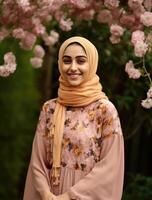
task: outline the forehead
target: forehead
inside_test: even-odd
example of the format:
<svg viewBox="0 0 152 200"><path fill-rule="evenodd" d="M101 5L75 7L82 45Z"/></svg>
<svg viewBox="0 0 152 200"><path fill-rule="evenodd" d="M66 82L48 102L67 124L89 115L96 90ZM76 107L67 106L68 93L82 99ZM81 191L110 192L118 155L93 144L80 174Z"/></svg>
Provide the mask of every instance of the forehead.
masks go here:
<svg viewBox="0 0 152 200"><path fill-rule="evenodd" d="M86 56L85 50L84 49L81 45L77 44L70 44L69 47L68 45L64 51L63 56L67 55L70 56L78 56L79 55Z"/></svg>

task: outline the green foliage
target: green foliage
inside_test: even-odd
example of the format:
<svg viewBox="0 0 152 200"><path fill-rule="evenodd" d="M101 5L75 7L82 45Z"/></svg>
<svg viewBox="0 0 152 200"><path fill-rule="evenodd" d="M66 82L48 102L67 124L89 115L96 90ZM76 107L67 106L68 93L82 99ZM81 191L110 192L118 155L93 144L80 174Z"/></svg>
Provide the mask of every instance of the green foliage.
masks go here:
<svg viewBox="0 0 152 200"><path fill-rule="evenodd" d="M141 200L151 200L152 198L152 177L147 177L139 174L137 175L130 175L129 178L128 183L129 181L129 183L125 189L124 192L122 200L132 200L136 199Z"/></svg>
<svg viewBox="0 0 152 200"><path fill-rule="evenodd" d="M5 53L11 50L16 54L17 58L17 64L18 64L16 72L10 76L6 78L0 78L0 138L1 136L0 144L1 148L0 155L0 172L0 199L10 199L14 200L19 199L22 194L21 187L24 183L26 173L27 165L27 159L29 162L29 156L31 149L31 144L35 129L36 123L37 118L39 110L39 105L38 100L40 99L40 95L37 89L36 82L37 75L29 64L29 59L31 55L31 52L26 52L20 49L16 43L12 40L8 40L3 42L0 46L0 57L2 58Z"/></svg>

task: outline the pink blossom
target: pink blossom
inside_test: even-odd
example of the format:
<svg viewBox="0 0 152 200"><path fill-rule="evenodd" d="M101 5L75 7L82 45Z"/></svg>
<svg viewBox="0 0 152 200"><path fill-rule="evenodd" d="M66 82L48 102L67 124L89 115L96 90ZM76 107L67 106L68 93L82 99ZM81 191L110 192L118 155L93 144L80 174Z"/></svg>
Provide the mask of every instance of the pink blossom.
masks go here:
<svg viewBox="0 0 152 200"><path fill-rule="evenodd" d="M141 74L139 70L137 69L130 69L127 71L126 69L127 74L128 72L129 78L136 79L140 78Z"/></svg>
<svg viewBox="0 0 152 200"><path fill-rule="evenodd" d="M46 30L45 26L40 23L40 24L35 25L35 26L32 31L34 32L32 33L34 33L38 36L45 34Z"/></svg>
<svg viewBox="0 0 152 200"><path fill-rule="evenodd" d="M148 26L146 27L152 26L152 12L144 12L140 17L140 19L141 23L142 23L146 26Z"/></svg>
<svg viewBox="0 0 152 200"><path fill-rule="evenodd" d="M54 45L56 43L56 39L55 38L51 36L46 35L42 37L44 38L43 39L45 43L45 45L50 46L50 45Z"/></svg>
<svg viewBox="0 0 152 200"><path fill-rule="evenodd" d="M79 19L88 20L92 20L94 16L95 12L93 9L89 9L91 10L87 10L81 11L80 15L78 17Z"/></svg>
<svg viewBox="0 0 152 200"><path fill-rule="evenodd" d="M52 5L54 2L59 3L59 0L54 1L56 0L40 0L38 1L37 2L40 7L43 7L44 5L44 8L52 6ZM62 1L63 3L63 0Z"/></svg>
<svg viewBox="0 0 152 200"><path fill-rule="evenodd" d="M12 72L13 74L16 69L16 63L7 63L9 64L5 64L4 66L9 69L10 73L11 74Z"/></svg>
<svg viewBox="0 0 152 200"><path fill-rule="evenodd" d="M42 10L41 8L38 12L37 10L37 14L36 17L40 19L41 22L46 22L51 20L52 18L52 16L50 14L49 7L45 7L43 4Z"/></svg>
<svg viewBox="0 0 152 200"><path fill-rule="evenodd" d="M34 51L35 57L42 58L43 58L45 53L43 48L41 47L43 46L37 45L34 47Z"/></svg>
<svg viewBox="0 0 152 200"><path fill-rule="evenodd" d="M26 31L25 33L25 37L21 39L21 42L19 43L21 47L22 48L26 50L31 50L33 47L36 41L36 36L32 33Z"/></svg>
<svg viewBox="0 0 152 200"><path fill-rule="evenodd" d="M88 8L89 2L88 0L80 0L78 1L74 0L70 0L68 1L76 7L80 9L85 9L87 6Z"/></svg>
<svg viewBox="0 0 152 200"><path fill-rule="evenodd" d="M25 33L23 29L21 28L17 28L13 30L12 34L14 38L21 39L25 37Z"/></svg>
<svg viewBox="0 0 152 200"><path fill-rule="evenodd" d="M143 30L144 27L143 24L141 24L139 17L136 17L135 15L135 22L131 28L130 28L132 32L138 30Z"/></svg>
<svg viewBox="0 0 152 200"><path fill-rule="evenodd" d="M17 4L22 7L24 8L25 7L30 5L29 0L17 0Z"/></svg>
<svg viewBox="0 0 152 200"><path fill-rule="evenodd" d="M16 63L16 59L13 53L11 52L9 52L4 55L4 60L5 64L12 64L10 63L15 64Z"/></svg>
<svg viewBox="0 0 152 200"><path fill-rule="evenodd" d="M58 20L58 23L63 16L64 14L65 13L61 10L57 10L54 15L54 16L57 22Z"/></svg>
<svg viewBox="0 0 152 200"><path fill-rule="evenodd" d="M38 68L42 67L43 60L42 59L37 57L34 57L30 59L30 62L34 68Z"/></svg>
<svg viewBox="0 0 152 200"><path fill-rule="evenodd" d="M140 17L141 14L145 12L145 10L142 4L143 0L129 0L128 3L129 6L132 10L135 16Z"/></svg>
<svg viewBox="0 0 152 200"><path fill-rule="evenodd" d="M39 36L45 34L46 30L45 26L42 24L40 19L38 18L33 17L32 20L32 22L34 26L33 30L32 28L33 33L34 33Z"/></svg>
<svg viewBox="0 0 152 200"><path fill-rule="evenodd" d="M11 52L9 52L5 54L4 57L4 65L0 66L0 76L5 77L9 76L10 74L14 73L14 72L16 69L16 59L13 53Z"/></svg>
<svg viewBox="0 0 152 200"><path fill-rule="evenodd" d="M127 62L125 67L125 71L129 76L129 78L137 79L140 78L141 74L141 73L138 69L134 68L134 65L132 60L129 60L128 64Z"/></svg>
<svg viewBox="0 0 152 200"><path fill-rule="evenodd" d="M0 76L3 77L7 77L11 74L10 69L11 68L9 68L4 65L2 66L0 66Z"/></svg>
<svg viewBox="0 0 152 200"><path fill-rule="evenodd" d="M139 3L142 4L144 0L129 0L129 2L135 3Z"/></svg>
<svg viewBox="0 0 152 200"><path fill-rule="evenodd" d="M135 56L139 57L143 57L146 53L148 49L148 44L147 44L142 41L140 41L136 43L134 49Z"/></svg>
<svg viewBox="0 0 152 200"><path fill-rule="evenodd" d="M113 9L118 7L120 2L119 0L104 0L104 5L109 9Z"/></svg>
<svg viewBox="0 0 152 200"><path fill-rule="evenodd" d="M36 6L34 4L30 4L30 6L26 6L26 9L22 9L22 15L24 11L24 18L28 19L28 18L32 19L30 18L34 15L32 14L38 12L36 10Z"/></svg>
<svg viewBox="0 0 152 200"><path fill-rule="evenodd" d="M46 22L50 22L52 20L52 16L51 15L47 15L45 19Z"/></svg>
<svg viewBox="0 0 152 200"><path fill-rule="evenodd" d="M37 25L41 23L41 20L37 17L33 16L31 20L32 20L32 24L36 26Z"/></svg>
<svg viewBox="0 0 152 200"><path fill-rule="evenodd" d="M116 24L112 24L110 27L110 31L112 35L119 37L123 35L124 31L124 30L125 29L120 26Z"/></svg>
<svg viewBox="0 0 152 200"><path fill-rule="evenodd" d="M120 18L125 11L123 8L114 8L116 9L112 9L111 12L113 19L113 24L117 24L119 22Z"/></svg>
<svg viewBox="0 0 152 200"><path fill-rule="evenodd" d="M111 35L110 38L110 40L112 44L116 44L120 43L121 40L119 36Z"/></svg>
<svg viewBox="0 0 152 200"><path fill-rule="evenodd" d="M127 70L127 72L130 68L134 68L134 64L132 60L129 60L127 64L126 62L125 70Z"/></svg>
<svg viewBox="0 0 152 200"><path fill-rule="evenodd" d="M2 77L6 77L10 75L9 70L6 69L5 66L1 65L0 68L0 76Z"/></svg>
<svg viewBox="0 0 152 200"><path fill-rule="evenodd" d="M152 108L152 98L147 98L144 100L142 100L141 104L144 108L148 109Z"/></svg>
<svg viewBox="0 0 152 200"><path fill-rule="evenodd" d="M43 39L46 45L48 46L53 45L58 41L59 37L59 34L55 31L53 30L51 31L49 37L46 33L43 37Z"/></svg>
<svg viewBox="0 0 152 200"><path fill-rule="evenodd" d="M62 17L59 22L60 28L65 31L70 31L72 27L73 23L71 19L70 18L65 20L65 19L66 18Z"/></svg>
<svg viewBox="0 0 152 200"><path fill-rule="evenodd" d="M142 4L144 1L145 0L133 0L134 2L138 2Z"/></svg>
<svg viewBox="0 0 152 200"><path fill-rule="evenodd" d="M147 93L147 97L150 98L152 98L152 86L151 86L148 91Z"/></svg>
<svg viewBox="0 0 152 200"><path fill-rule="evenodd" d="M146 10L150 11L152 8L152 0L144 0L144 3L143 1L144 6L146 9Z"/></svg>
<svg viewBox="0 0 152 200"><path fill-rule="evenodd" d="M137 8L139 6L137 5L141 5L143 2L143 0L129 0L128 3L129 7L132 8Z"/></svg>
<svg viewBox="0 0 152 200"><path fill-rule="evenodd" d="M20 19L19 26L25 30L27 30L28 28L28 30L33 28L33 26L31 18L27 18L23 17Z"/></svg>
<svg viewBox="0 0 152 200"><path fill-rule="evenodd" d="M134 46L137 42L141 41L142 43L145 39L145 35L143 31L137 30L138 31L134 31L132 34L131 39L132 44L134 44Z"/></svg>
<svg viewBox="0 0 152 200"><path fill-rule="evenodd" d="M135 17L137 17L137 20L139 18L140 20L141 13L142 15L145 11L144 7L141 5L140 4L139 8L133 10L133 15L134 13Z"/></svg>
<svg viewBox="0 0 152 200"><path fill-rule="evenodd" d="M22 0L18 0L18 1L22 1L19 5L22 9L24 13L29 11L30 9L30 2L27 0L26 1Z"/></svg>
<svg viewBox="0 0 152 200"><path fill-rule="evenodd" d="M133 15L125 15L127 14L123 15L120 19L120 23L124 26L129 28L133 26L135 22L135 16Z"/></svg>
<svg viewBox="0 0 152 200"><path fill-rule="evenodd" d="M104 9L102 10L98 13L97 20L99 23L111 23L112 21L112 14L111 13L108 9Z"/></svg>
<svg viewBox="0 0 152 200"><path fill-rule="evenodd" d="M13 11L15 7L13 9L12 4L12 3L8 1L8 3L6 0L4 5L2 2L0 3L1 9L1 20L2 24L7 25L12 22L16 22L16 18L17 20L16 15L16 14L11 11Z"/></svg>
<svg viewBox="0 0 152 200"><path fill-rule="evenodd" d="M52 30L51 29L50 34L55 40L56 38L56 43L58 41L59 37L59 35L56 31Z"/></svg>
<svg viewBox="0 0 152 200"><path fill-rule="evenodd" d="M49 4L48 6L51 13L53 13L58 10L60 10L61 7L63 7L61 6L65 4L65 0L53 0L51 6ZM44 4L44 3L42 0L42 8ZM45 0L46 3L49 1L47 0ZM69 2L69 1L68 0L68 2ZM46 5L47 5L47 4L46 4Z"/></svg>

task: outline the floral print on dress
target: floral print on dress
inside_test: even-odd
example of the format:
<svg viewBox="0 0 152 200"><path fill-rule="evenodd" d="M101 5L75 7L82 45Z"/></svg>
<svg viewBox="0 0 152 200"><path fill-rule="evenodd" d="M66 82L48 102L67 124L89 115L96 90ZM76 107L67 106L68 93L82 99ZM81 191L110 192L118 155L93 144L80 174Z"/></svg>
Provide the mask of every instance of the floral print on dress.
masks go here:
<svg viewBox="0 0 152 200"><path fill-rule="evenodd" d="M66 108L64 128L61 157L61 163L62 167L66 167L71 168L76 170L80 170L87 174L94 166L96 162L100 161L100 156L102 149L102 142L106 137L110 137L112 134L121 133L121 129L118 114L115 108L111 102L107 100L98 100L84 107L73 107L75 108L69 106ZM50 130L52 125L51 122L51 118L55 110L56 100L52 100L45 103L44 108L45 106L46 118L46 127L45 131L46 131L44 135L46 139L47 153L47 157L48 161L52 160L52 139L50 136Z"/></svg>

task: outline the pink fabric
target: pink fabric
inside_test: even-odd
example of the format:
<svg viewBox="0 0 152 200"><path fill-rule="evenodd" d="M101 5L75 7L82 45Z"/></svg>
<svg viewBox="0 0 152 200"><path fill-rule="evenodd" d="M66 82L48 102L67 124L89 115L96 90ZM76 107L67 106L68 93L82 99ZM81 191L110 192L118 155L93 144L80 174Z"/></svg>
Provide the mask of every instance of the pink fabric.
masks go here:
<svg viewBox="0 0 152 200"><path fill-rule="evenodd" d="M45 103L41 112L33 145L32 154L27 177L24 195L24 200L45 200L48 198L45 198L50 191L57 195L67 192L71 199L82 200L120 200L122 195L124 171L124 151L123 136L117 111L111 102L105 99L96 101L84 107L79 107L75 108L66 106L65 123L62 146L61 163L61 178L59 186L53 186L51 180L52 148L52 140L49 134L49 130L51 126L50 119L54 111L56 100L50 100Z"/></svg>

